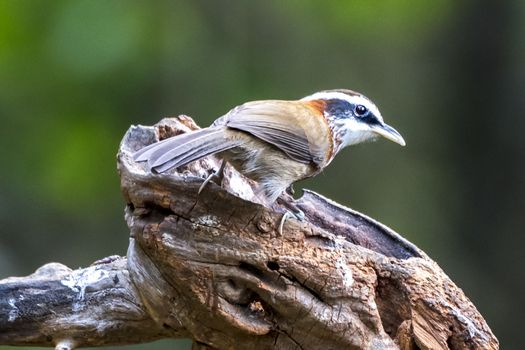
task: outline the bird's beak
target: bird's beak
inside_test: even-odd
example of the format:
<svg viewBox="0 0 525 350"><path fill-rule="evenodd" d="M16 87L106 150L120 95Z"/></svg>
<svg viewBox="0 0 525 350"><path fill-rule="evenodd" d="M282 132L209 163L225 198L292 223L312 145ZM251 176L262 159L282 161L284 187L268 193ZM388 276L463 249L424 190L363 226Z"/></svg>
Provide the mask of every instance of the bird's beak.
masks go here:
<svg viewBox="0 0 525 350"><path fill-rule="evenodd" d="M388 125L385 123L381 124L383 125L378 125L373 127L372 130L376 133L384 137L389 140L394 142L402 146L406 145L405 141L399 132L392 127Z"/></svg>

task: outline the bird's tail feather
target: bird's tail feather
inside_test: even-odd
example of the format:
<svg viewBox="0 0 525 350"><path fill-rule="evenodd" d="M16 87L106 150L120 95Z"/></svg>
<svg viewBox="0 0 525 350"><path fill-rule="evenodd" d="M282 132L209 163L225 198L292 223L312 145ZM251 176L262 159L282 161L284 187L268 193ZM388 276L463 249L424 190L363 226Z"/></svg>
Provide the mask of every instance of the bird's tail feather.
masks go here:
<svg viewBox="0 0 525 350"><path fill-rule="evenodd" d="M225 137L224 128L211 127L183 134L166 139L143 148L134 154L134 161L147 161L149 168L157 172L163 172L175 167L183 166L191 162L212 154L220 152L237 146L242 142L238 140L232 140Z"/></svg>

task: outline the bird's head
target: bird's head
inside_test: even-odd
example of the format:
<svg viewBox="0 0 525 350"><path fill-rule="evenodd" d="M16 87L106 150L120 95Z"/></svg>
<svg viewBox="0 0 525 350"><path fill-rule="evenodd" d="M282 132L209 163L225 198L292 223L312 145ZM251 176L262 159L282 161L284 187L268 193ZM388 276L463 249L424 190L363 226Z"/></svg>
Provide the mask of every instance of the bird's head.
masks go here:
<svg viewBox="0 0 525 350"><path fill-rule="evenodd" d="M392 127L385 123L376 105L369 99L363 95L350 90L328 90L315 93L302 99L304 101L318 102L319 107L328 121L329 125L333 131L335 137L339 143L340 148L370 140L382 136L404 147L405 142L402 136Z"/></svg>

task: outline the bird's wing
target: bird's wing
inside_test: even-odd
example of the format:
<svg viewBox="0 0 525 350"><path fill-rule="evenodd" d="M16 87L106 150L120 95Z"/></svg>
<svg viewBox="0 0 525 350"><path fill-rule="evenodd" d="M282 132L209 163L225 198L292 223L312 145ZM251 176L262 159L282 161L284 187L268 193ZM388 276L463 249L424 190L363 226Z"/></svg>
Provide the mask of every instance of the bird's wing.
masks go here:
<svg viewBox="0 0 525 350"><path fill-rule="evenodd" d="M314 143L310 142L312 130L304 129L312 125L312 119L314 122L314 128L322 127L317 120L316 111L306 107L298 102L286 101L255 101L247 103L235 108L220 120L220 124L226 125L228 127L246 132L276 147L285 153L291 158L302 163L308 163L322 164L326 157L326 151L316 147Z"/></svg>
<svg viewBox="0 0 525 350"><path fill-rule="evenodd" d="M166 171L172 168L182 166L208 155L223 151L238 146L241 140L232 140L225 137L224 132L225 127L213 127L193 131L172 137L166 139L152 144L143 148L134 154L134 160L138 162L147 161L149 168L159 173Z"/></svg>

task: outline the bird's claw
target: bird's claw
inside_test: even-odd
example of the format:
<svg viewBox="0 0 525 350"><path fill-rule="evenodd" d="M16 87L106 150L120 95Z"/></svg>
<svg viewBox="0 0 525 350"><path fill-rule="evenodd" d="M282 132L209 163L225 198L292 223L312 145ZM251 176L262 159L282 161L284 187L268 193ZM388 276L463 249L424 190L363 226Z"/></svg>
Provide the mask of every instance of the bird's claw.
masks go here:
<svg viewBox="0 0 525 350"><path fill-rule="evenodd" d="M209 175L207 177L200 186L198 190L198 194L200 194L209 182L215 177L217 177L217 173L214 169L213 172Z"/></svg>
<svg viewBox="0 0 525 350"><path fill-rule="evenodd" d="M213 178L217 178L220 186L220 183L221 185L224 175L224 173L225 161L222 161L219 170L215 171L215 170L206 178L200 186L198 192L198 194L200 194L206 186Z"/></svg>
<svg viewBox="0 0 525 350"><path fill-rule="evenodd" d="M278 232L281 237L283 233L284 224L288 218L293 218L299 221L304 221L305 217L305 215L303 211L298 209L296 212L291 212L293 211L288 210L284 213L282 217L278 228Z"/></svg>

